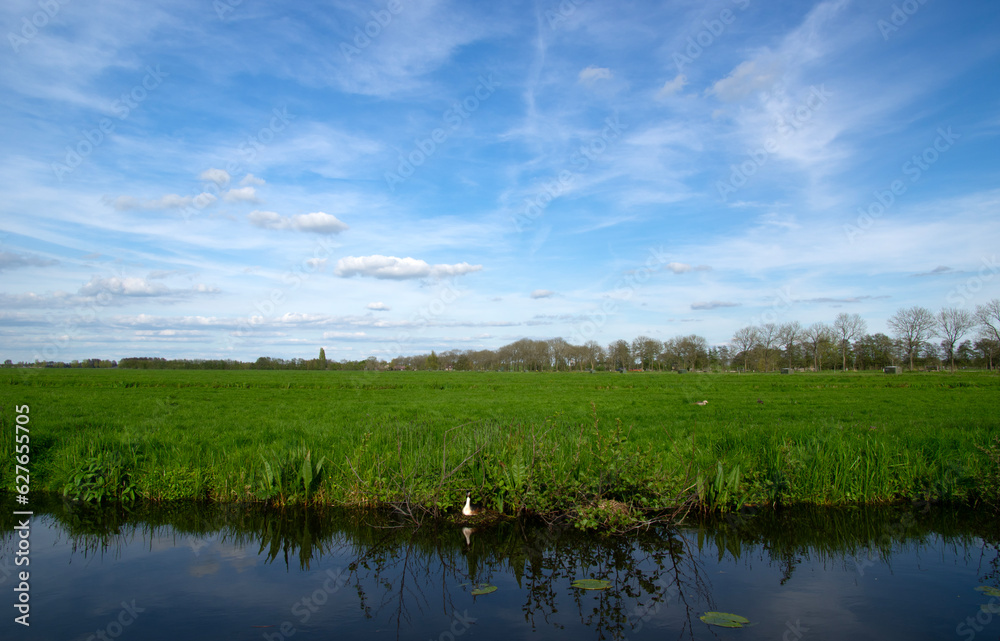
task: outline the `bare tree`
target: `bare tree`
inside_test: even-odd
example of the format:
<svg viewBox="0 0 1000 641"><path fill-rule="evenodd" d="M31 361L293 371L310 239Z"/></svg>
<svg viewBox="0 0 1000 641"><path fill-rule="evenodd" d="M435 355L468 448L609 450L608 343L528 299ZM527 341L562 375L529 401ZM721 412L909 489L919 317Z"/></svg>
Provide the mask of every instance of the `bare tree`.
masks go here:
<svg viewBox="0 0 1000 641"><path fill-rule="evenodd" d="M836 317L833 325L833 329L840 342L842 357L842 370L846 372L846 352L851 341L864 334L867 328L866 322L857 313L853 314L841 313Z"/></svg>
<svg viewBox="0 0 1000 641"><path fill-rule="evenodd" d="M936 323L933 314L925 308L919 306L915 306L910 308L898 310L894 315L887 320L887 324L905 347L909 356L910 371L912 371L914 354L921 345L929 338L934 335Z"/></svg>
<svg viewBox="0 0 1000 641"><path fill-rule="evenodd" d="M981 328L985 336L995 341L1000 342L1000 299L994 299L984 305L980 305L976 307L975 317Z"/></svg>
<svg viewBox="0 0 1000 641"><path fill-rule="evenodd" d="M749 352L758 344L758 329L753 326L748 326L738 330L734 335L731 342L736 350L743 353L744 363L744 372L748 369Z"/></svg>
<svg viewBox="0 0 1000 641"><path fill-rule="evenodd" d="M803 333L802 325L797 321L791 321L780 326L778 333L778 339L780 343L785 349L788 356L788 368L792 368L792 361L795 347L798 343Z"/></svg>
<svg viewBox="0 0 1000 641"><path fill-rule="evenodd" d="M941 345L949 359L951 371L955 372L955 347L964 335L976 326L977 322L974 314L959 308L944 308L939 313L936 319L937 323L937 332L943 339Z"/></svg>
<svg viewBox="0 0 1000 641"><path fill-rule="evenodd" d="M812 353L814 362L814 370L819 371L821 367L820 353L825 344L829 343L832 338L832 331L830 327L820 321L803 330L803 343L809 348Z"/></svg>
<svg viewBox="0 0 1000 641"><path fill-rule="evenodd" d="M758 343L763 350L764 366L765 373L770 370L770 353L772 349L778 341L779 329L775 323L764 323L758 330Z"/></svg>

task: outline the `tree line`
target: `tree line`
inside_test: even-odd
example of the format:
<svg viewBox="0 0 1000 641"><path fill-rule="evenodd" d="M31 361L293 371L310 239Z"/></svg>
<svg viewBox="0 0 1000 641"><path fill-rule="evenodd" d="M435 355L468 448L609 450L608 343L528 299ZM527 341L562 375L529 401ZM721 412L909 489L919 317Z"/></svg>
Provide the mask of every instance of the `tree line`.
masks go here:
<svg viewBox="0 0 1000 641"><path fill-rule="evenodd" d="M114 361L94 359L69 363L3 363L7 367L118 367L132 369L303 370L449 370L538 371L715 370L774 371L780 368L821 370L876 369L905 363L911 370L917 367L974 367L994 369L1000 354L1000 299L994 299L970 312L959 308L943 308L936 314L921 306L900 309L886 321L891 334L867 333L867 322L858 314L841 313L830 323L817 322L806 327L797 321L748 325L737 330L727 344L712 347L704 337L693 334L661 341L647 336L602 345L593 340L577 346L559 338L536 340L524 338L494 350L450 350L438 353L396 357L387 362L374 356L361 360L328 361L323 348L316 359L261 357L251 362L227 359L168 359L156 357L129 357Z"/></svg>
<svg viewBox="0 0 1000 641"><path fill-rule="evenodd" d="M368 368L530 371L569 370L662 370L731 369L769 372L779 368L823 370L876 369L906 363L911 370L918 366L979 367L993 369L1000 354L1000 299L995 299L972 312L958 308L943 308L936 314L920 306L898 310L887 322L891 335L867 332L867 322L858 314L841 313L830 323L817 322L807 327L796 321L745 326L736 331L727 345L710 347L706 339L697 335L680 336L664 341L641 335L631 341L619 340L603 346L594 341L575 346L560 338L545 340L522 339L495 350L454 350L426 355L398 357L387 363L373 358L368 359Z"/></svg>

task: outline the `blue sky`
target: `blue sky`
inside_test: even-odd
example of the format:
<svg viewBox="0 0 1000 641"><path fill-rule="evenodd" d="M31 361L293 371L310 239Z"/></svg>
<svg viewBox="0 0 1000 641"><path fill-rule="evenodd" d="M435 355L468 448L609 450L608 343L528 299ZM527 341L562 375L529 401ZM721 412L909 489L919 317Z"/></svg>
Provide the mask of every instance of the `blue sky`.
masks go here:
<svg viewBox="0 0 1000 641"><path fill-rule="evenodd" d="M576 342L701 334L713 344L727 343L735 329L754 322L831 322L839 312L860 313L871 331L886 331L885 320L901 307L974 307L1000 295L1000 154L1000 13L993 2L760 2L752 0L611 3L589 0L489 3L411 1L272 3L259 0L82 3L9 0L0 9L4 40L0 55L0 186L0 358L58 360L142 355L199 358L314 357L322 346L334 360L500 346L521 338L562 338Z"/></svg>

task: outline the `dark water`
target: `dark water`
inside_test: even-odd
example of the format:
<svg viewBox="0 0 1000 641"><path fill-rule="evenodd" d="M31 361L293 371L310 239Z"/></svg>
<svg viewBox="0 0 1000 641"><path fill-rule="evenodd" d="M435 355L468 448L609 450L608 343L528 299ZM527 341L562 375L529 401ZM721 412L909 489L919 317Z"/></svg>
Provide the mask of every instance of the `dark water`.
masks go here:
<svg viewBox="0 0 1000 641"><path fill-rule="evenodd" d="M469 639L797 639L939 639L992 640L1000 638L1000 600L974 588L1000 585L1000 528L995 515L941 508L789 509L734 516L622 538L609 538L513 522L464 535L459 527L404 528L374 515L329 511L285 511L186 504L126 511L80 507L51 499L37 499L30 531L30 628L15 624L17 538L12 506L3 506L0 582L5 604L0 639L98 640ZM745 615L754 625L736 630L708 626L698 619L708 609ZM582 591L570 585L577 578L602 578L612 583L606 591ZM483 583L498 587L493 593L473 597L472 590Z"/></svg>

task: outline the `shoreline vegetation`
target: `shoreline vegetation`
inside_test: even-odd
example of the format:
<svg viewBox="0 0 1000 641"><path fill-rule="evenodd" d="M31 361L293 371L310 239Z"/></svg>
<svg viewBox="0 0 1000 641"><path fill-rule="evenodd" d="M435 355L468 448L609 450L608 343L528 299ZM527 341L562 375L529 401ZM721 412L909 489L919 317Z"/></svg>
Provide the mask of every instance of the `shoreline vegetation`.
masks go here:
<svg viewBox="0 0 1000 641"><path fill-rule="evenodd" d="M997 509L1000 497L1000 377L994 372L730 374L710 373L578 373L253 371L0 369L2 407L31 406L31 489L92 503L193 499L219 502L381 508L414 522L440 518L463 522L460 512L468 491L489 513L470 521L495 520L526 514L588 530L625 531L658 522L673 522L690 511L735 511L747 506L879 504L907 501L942 502ZM2 415L0 487L8 494L14 486L14 421L6 411Z"/></svg>

